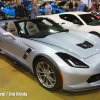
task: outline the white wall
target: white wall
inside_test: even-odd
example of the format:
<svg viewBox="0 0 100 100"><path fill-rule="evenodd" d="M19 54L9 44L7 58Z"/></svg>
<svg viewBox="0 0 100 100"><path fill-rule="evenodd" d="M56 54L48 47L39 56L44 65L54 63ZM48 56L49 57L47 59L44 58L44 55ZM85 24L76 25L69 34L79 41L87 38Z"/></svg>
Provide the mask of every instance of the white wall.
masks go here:
<svg viewBox="0 0 100 100"><path fill-rule="evenodd" d="M88 7L88 1L89 1L89 8L91 8L91 0L87 0L83 0L83 1Z"/></svg>

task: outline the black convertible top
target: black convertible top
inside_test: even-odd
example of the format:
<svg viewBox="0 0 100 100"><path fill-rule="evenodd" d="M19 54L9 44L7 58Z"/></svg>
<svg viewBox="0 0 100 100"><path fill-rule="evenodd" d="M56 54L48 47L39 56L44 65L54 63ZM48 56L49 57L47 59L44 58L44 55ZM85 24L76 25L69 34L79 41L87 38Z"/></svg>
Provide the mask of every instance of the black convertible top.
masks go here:
<svg viewBox="0 0 100 100"><path fill-rule="evenodd" d="M45 19L47 18L39 17L34 19L22 18L13 18L1 19L0 22L0 26L3 26L4 24L10 22L8 21L12 21L16 23L19 22L17 23L21 22L26 21L31 21L31 20L35 22L37 22L38 20L38 22L43 19Z"/></svg>

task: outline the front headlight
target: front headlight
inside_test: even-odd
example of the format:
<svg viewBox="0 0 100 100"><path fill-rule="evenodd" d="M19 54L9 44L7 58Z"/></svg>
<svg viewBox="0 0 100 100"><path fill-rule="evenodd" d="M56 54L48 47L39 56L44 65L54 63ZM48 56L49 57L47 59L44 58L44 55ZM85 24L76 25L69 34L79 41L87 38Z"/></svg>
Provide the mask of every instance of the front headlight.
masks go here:
<svg viewBox="0 0 100 100"><path fill-rule="evenodd" d="M59 53L61 52L57 53L56 53L60 58L66 62L69 66L79 68L89 68L89 66L84 63L76 58L72 56L65 53Z"/></svg>

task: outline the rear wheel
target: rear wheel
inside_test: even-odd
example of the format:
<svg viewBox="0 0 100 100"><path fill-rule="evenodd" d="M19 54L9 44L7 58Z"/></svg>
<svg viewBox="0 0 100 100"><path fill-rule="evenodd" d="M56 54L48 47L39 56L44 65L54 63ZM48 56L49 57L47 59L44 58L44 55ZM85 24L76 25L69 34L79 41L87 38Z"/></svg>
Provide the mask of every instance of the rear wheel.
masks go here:
<svg viewBox="0 0 100 100"><path fill-rule="evenodd" d="M35 67L36 71L36 75L39 82L43 87L49 90L55 90L59 88L60 87L60 83L59 74L55 66L47 59L43 57L44 58L39 59L36 63Z"/></svg>

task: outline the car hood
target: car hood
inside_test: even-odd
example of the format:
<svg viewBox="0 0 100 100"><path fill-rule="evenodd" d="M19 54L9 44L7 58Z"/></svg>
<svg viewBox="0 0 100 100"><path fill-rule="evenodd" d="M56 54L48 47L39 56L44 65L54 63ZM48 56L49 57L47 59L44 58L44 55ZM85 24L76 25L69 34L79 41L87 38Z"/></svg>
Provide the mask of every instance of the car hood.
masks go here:
<svg viewBox="0 0 100 100"><path fill-rule="evenodd" d="M61 2L56 5L58 6L64 6L67 1L61 1Z"/></svg>
<svg viewBox="0 0 100 100"><path fill-rule="evenodd" d="M82 58L87 58L94 55L98 53L100 53L100 47L99 42L100 44L100 39L96 36L89 34L90 33L81 32L77 34L78 31L74 32L75 31L69 31L71 32L66 33L68 32L64 32L51 35L44 37L46 38L41 38L35 39L36 41L44 43L58 47L68 51L75 54L76 55ZM84 48L85 45L87 48ZM95 41L96 39L97 41L96 43ZM94 37L94 41L93 40ZM76 34L73 34L74 33ZM81 34L83 35L80 35Z"/></svg>
<svg viewBox="0 0 100 100"><path fill-rule="evenodd" d="M46 2L44 2L44 3L40 5L40 7L43 6L47 5L46 4ZM51 4L55 1L49 1L48 0L49 4Z"/></svg>
<svg viewBox="0 0 100 100"><path fill-rule="evenodd" d="M22 5L27 6L29 6L30 5L32 1L24 1L23 0Z"/></svg>

